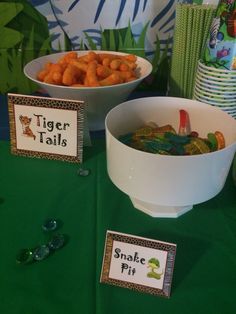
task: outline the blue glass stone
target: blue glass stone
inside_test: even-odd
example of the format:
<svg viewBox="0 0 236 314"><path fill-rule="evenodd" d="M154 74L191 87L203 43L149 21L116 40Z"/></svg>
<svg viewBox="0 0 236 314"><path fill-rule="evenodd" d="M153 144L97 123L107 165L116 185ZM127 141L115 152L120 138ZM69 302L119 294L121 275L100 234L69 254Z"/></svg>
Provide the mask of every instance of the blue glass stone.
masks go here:
<svg viewBox="0 0 236 314"><path fill-rule="evenodd" d="M42 228L44 231L48 231L47 232L56 230L58 226L57 220L53 219L49 219L47 220L43 223Z"/></svg>
<svg viewBox="0 0 236 314"><path fill-rule="evenodd" d="M89 175L90 174L90 170L88 169L79 168L78 172L77 172L79 176L80 176L84 177Z"/></svg>
<svg viewBox="0 0 236 314"><path fill-rule="evenodd" d="M16 258L16 262L19 264L29 264L33 262L33 252L29 249L21 249L17 254Z"/></svg>
<svg viewBox="0 0 236 314"><path fill-rule="evenodd" d="M56 234L58 235L54 235L51 239L48 244L48 246L51 250L55 250L59 249L64 246L65 242L65 236L61 234Z"/></svg>
<svg viewBox="0 0 236 314"><path fill-rule="evenodd" d="M50 252L49 247L46 245L42 245L38 247L33 251L33 256L34 260L39 261L44 260L47 256L48 258L48 256Z"/></svg>

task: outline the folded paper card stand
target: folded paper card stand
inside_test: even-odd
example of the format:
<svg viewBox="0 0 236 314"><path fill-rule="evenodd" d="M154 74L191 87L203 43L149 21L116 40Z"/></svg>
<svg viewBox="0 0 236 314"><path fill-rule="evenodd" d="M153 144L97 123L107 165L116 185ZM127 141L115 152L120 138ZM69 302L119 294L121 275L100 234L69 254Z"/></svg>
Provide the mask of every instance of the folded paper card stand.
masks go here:
<svg viewBox="0 0 236 314"><path fill-rule="evenodd" d="M10 125L11 151L14 154L24 156L51 159L56 159L69 162L82 163L83 147L83 135L84 113L84 101L66 100L46 97L42 97L12 94L8 94L9 119Z"/></svg>
<svg viewBox="0 0 236 314"><path fill-rule="evenodd" d="M166 297L170 297L171 286L176 250L176 245L171 243L145 238L135 236L111 231L107 231L100 282L109 284L138 291Z"/></svg>

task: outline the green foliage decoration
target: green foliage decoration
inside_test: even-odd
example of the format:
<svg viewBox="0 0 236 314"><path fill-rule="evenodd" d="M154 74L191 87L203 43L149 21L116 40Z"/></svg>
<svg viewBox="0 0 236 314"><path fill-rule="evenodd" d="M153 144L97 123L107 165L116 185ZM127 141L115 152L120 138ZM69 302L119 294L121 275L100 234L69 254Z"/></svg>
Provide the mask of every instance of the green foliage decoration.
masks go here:
<svg viewBox="0 0 236 314"><path fill-rule="evenodd" d="M24 93L29 94L37 90L38 86L27 79L23 73L23 69L26 64L33 59L51 52L51 40L48 29L48 24L46 18L39 13L27 0L22 0L14 1L4 0L0 2L0 10L1 14L0 27L1 36L0 47L0 66L1 70L0 75L0 94L5 94L9 92Z"/></svg>
<svg viewBox="0 0 236 314"><path fill-rule="evenodd" d="M0 48L1 49L9 48L19 43L23 38L23 35L18 31L5 26L20 13L23 9L23 5L19 3L4 3L0 2L0 10L1 14L0 25L0 31L1 35Z"/></svg>

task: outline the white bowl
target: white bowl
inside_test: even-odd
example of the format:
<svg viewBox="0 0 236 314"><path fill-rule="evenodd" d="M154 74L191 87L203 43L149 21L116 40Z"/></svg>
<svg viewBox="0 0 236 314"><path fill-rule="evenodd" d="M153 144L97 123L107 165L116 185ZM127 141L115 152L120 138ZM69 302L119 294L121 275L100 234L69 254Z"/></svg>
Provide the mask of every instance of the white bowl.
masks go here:
<svg viewBox="0 0 236 314"><path fill-rule="evenodd" d="M171 97L147 97L124 102L111 110L108 114L105 121L106 131L107 169L110 178L116 186L130 197L134 207L154 217L177 217L191 209L194 205L211 199L221 191L225 183L236 149L236 120L220 109L198 101ZM221 150L201 155L185 156L175 156L154 154L140 151L132 148L124 144L119 140L119 136L132 132L149 121L153 121L160 125L170 124L178 130L180 108L189 112L192 130L196 130L201 137L206 137L208 132L222 131L226 141L226 147Z"/></svg>
<svg viewBox="0 0 236 314"><path fill-rule="evenodd" d="M25 75L31 80L38 84L42 88L52 97L56 98L76 100L81 100L86 102L86 110L89 128L91 131L96 130L101 130L105 128L104 121L105 121L105 117L109 110L121 102L127 99L130 94L138 85L142 80L150 74L152 70L152 64L143 58L137 56L137 67L136 71L139 75L138 79L130 82L112 86L96 87L93 88L89 87L71 87L54 85L41 82L36 78L37 74L47 62L51 62L55 63L60 58L68 52L62 52L40 57L31 61L25 66L24 71ZM109 51L97 51L97 53L105 53L121 55L127 55L124 53ZM86 55L88 51L77 51L78 56Z"/></svg>

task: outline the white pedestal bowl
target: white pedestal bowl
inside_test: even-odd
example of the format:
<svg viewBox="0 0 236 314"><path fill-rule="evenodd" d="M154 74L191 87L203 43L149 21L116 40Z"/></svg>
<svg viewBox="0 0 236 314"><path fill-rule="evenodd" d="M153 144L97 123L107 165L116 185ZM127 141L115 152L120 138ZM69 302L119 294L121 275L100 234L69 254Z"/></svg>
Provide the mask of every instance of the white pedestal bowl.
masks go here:
<svg viewBox="0 0 236 314"><path fill-rule="evenodd" d="M147 97L124 102L112 109L108 114L105 121L106 133L107 168L110 179L118 188L129 196L135 208L140 210L154 217L178 217L192 209L193 205L207 201L217 195L222 189L225 183L236 149L236 120L218 108L198 101L171 97ZM226 141L226 147L221 150L205 154L189 156L177 156L154 154L140 151L132 148L119 141L119 136L132 132L146 123L152 121L156 122L160 126L170 123L177 131L179 122L179 109L184 109L189 113L191 124L191 129L197 131L200 137L206 137L209 132L222 131Z"/></svg>

